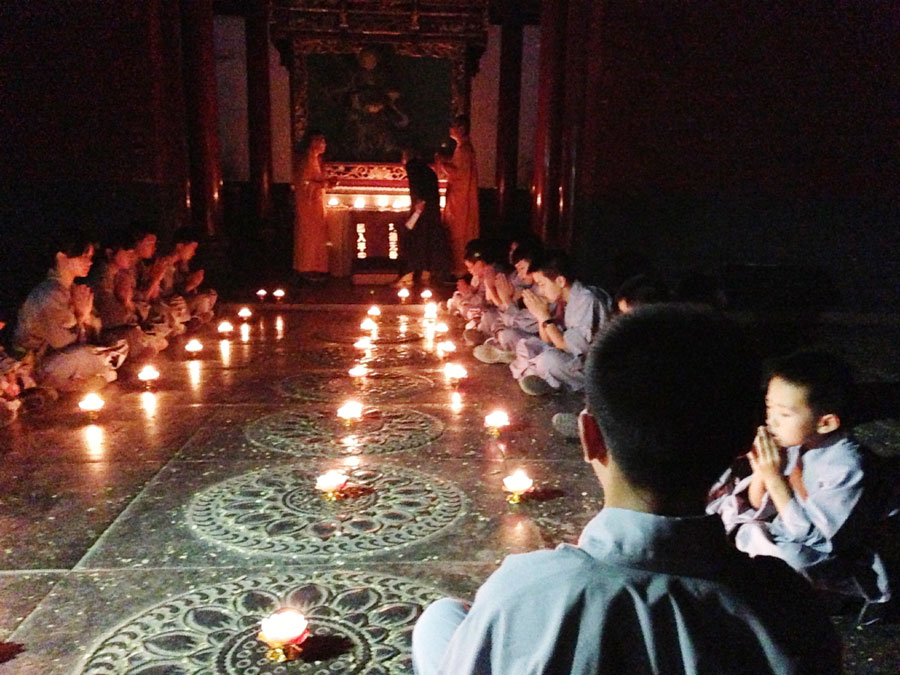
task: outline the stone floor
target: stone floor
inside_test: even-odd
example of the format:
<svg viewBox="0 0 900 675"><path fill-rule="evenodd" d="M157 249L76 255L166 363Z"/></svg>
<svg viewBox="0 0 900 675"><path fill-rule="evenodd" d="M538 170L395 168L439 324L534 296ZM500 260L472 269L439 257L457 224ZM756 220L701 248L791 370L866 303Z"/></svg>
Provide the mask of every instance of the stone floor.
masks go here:
<svg viewBox="0 0 900 675"><path fill-rule="evenodd" d="M440 339L423 328L422 306L384 307L376 346L365 352L353 347L366 304L327 309L290 309L269 304L259 308L243 330L224 340L210 327L199 335L205 346L198 359L184 358L183 341L173 345L156 363L162 375L155 393L144 393L136 382L119 382L103 392L108 404L92 424L69 398L24 416L0 432L0 663L0 673L55 675L75 673L409 673L409 632L424 603L446 594L470 595L505 555L574 540L603 499L575 444L559 440L548 428L553 412L578 408L577 398L532 399L522 394L501 367L482 365L461 350L455 357L470 373L458 386L463 406L456 410L433 343ZM861 371L865 382L895 397L900 374L900 327L890 323L876 326L834 325L808 335L845 353ZM267 662L256 636L260 619L285 602L305 608L314 632L301 662L277 665ZM849 618L838 619L846 644L848 673L896 673L900 668L900 627L892 624L857 630ZM874 416L860 430L881 453L893 453L900 443L900 424L896 412ZM329 469L343 469L356 487L347 499L326 502L315 489L316 476ZM504 475L524 467L539 486L533 499L511 506L501 488ZM483 427L483 416L498 406L508 411L513 425L495 439ZM365 404L364 418L348 427L337 420L335 410L352 395ZM372 375L355 384L346 371L358 361L370 365ZM459 323L450 322L450 336L461 347ZM392 299L382 290L356 299Z"/></svg>

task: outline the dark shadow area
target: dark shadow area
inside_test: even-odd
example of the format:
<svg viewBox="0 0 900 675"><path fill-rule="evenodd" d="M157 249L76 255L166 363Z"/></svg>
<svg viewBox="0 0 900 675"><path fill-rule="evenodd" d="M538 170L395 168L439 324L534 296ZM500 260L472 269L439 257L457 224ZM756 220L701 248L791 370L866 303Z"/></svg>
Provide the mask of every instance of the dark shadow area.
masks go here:
<svg viewBox="0 0 900 675"><path fill-rule="evenodd" d="M353 648L353 642L348 637L337 635L311 635L303 644L303 649L300 659L305 662L309 663L328 660L350 652Z"/></svg>

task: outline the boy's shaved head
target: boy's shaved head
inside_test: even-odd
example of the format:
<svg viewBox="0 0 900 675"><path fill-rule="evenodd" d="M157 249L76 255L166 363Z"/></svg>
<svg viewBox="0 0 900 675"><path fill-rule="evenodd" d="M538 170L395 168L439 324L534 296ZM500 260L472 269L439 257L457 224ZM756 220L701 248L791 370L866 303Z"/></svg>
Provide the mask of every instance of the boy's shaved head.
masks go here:
<svg viewBox="0 0 900 675"><path fill-rule="evenodd" d="M591 349L586 369L586 386L589 411L595 418L611 455L630 482L662 496L706 490L737 455L749 447L756 424L760 377L760 367L742 331L724 317L689 305L650 305L615 320Z"/></svg>

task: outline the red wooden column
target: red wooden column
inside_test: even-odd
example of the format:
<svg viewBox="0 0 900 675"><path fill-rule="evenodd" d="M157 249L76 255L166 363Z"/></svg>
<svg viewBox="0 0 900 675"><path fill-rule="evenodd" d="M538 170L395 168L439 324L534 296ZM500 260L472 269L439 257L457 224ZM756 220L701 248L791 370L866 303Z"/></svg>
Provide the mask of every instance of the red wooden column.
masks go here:
<svg viewBox="0 0 900 675"><path fill-rule="evenodd" d="M562 136L562 112L566 78L565 69L565 31L569 0L542 0L540 22L541 30L539 80L535 140L534 171L531 189L532 195L532 230L548 243L556 244L560 204L560 152Z"/></svg>
<svg viewBox="0 0 900 675"><path fill-rule="evenodd" d="M253 214L258 223L266 223L271 213L272 145L269 58L268 3L261 0L255 0L246 16L245 29L247 72L248 120L249 167Z"/></svg>
<svg viewBox="0 0 900 675"><path fill-rule="evenodd" d="M496 181L498 192L498 221L508 228L517 186L520 101L521 93L521 67L523 47L523 26L518 17L506 16L501 26L501 44L496 149Z"/></svg>
<svg viewBox="0 0 900 675"><path fill-rule="evenodd" d="M573 234L577 221L577 215L581 207L579 200L583 197L581 181L584 160L582 156L584 137L586 89L589 83L586 74L589 57L587 50L592 5L597 4L592 0L569 0L567 10L565 41L569 46L566 50L564 60L565 83L564 88L560 155L559 220L558 230L552 240L555 245L567 250L572 250Z"/></svg>
<svg viewBox="0 0 900 675"><path fill-rule="evenodd" d="M218 123L213 25L213 0L181 0L183 67L188 140L190 159L190 191L192 222L210 235L216 235L221 216L221 195L222 177Z"/></svg>

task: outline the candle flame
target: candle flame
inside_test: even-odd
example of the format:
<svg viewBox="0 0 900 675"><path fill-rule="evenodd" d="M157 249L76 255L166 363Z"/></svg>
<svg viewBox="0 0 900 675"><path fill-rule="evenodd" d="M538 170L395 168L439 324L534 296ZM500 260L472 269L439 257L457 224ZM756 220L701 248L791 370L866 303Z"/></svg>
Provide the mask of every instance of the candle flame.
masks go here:
<svg viewBox="0 0 900 675"><path fill-rule="evenodd" d="M363 408L362 404L356 401L349 401L342 406L337 412L338 417L345 420L358 419L362 417Z"/></svg>
<svg viewBox="0 0 900 675"><path fill-rule="evenodd" d="M256 295L261 299L259 300L263 300L268 294L267 290L260 288L256 293Z"/></svg>
<svg viewBox="0 0 900 675"><path fill-rule="evenodd" d="M147 365L142 368L138 374L138 379L143 382L149 382L158 379L160 375L159 371L155 367L151 365Z"/></svg>
<svg viewBox="0 0 900 675"><path fill-rule="evenodd" d="M218 324L218 332L226 334L233 332L233 324L226 320L224 320Z"/></svg>
<svg viewBox="0 0 900 675"><path fill-rule="evenodd" d="M360 327L363 330L369 331L377 329L377 324L372 318L367 318L361 322Z"/></svg>
<svg viewBox="0 0 900 675"><path fill-rule="evenodd" d="M444 333L448 332L449 329L447 324L443 322L436 324L435 329L436 333Z"/></svg>
<svg viewBox="0 0 900 675"><path fill-rule="evenodd" d="M308 621L300 611L290 608L282 608L261 621L259 638L271 646L281 646L300 642L308 632Z"/></svg>
<svg viewBox="0 0 900 675"><path fill-rule="evenodd" d="M406 288L401 288L398 292L398 296L402 299L408 298L410 294L410 291Z"/></svg>
<svg viewBox="0 0 900 675"><path fill-rule="evenodd" d="M273 291L273 297L274 297L278 300L279 300L285 297L285 292L283 289L279 288Z"/></svg>
<svg viewBox="0 0 900 675"><path fill-rule="evenodd" d="M467 371L461 364L455 363L446 363L444 370L445 376L453 380L464 379L467 375Z"/></svg>
<svg viewBox="0 0 900 675"><path fill-rule="evenodd" d="M433 295L432 291L428 289L426 289L421 292L420 297L424 299L430 299Z"/></svg>
<svg viewBox="0 0 900 675"><path fill-rule="evenodd" d="M251 310L247 307L243 307L238 311L238 316L243 319L247 319L252 316Z"/></svg>
<svg viewBox="0 0 900 675"><path fill-rule="evenodd" d="M357 365L350 369L347 373L352 377L365 377L369 371L367 367L363 365Z"/></svg>
<svg viewBox="0 0 900 675"><path fill-rule="evenodd" d="M192 339L185 345L185 349L187 352L195 354L202 351L203 347L202 343L196 339Z"/></svg>
<svg viewBox="0 0 900 675"><path fill-rule="evenodd" d="M338 470L330 470L319 476L316 481L316 489L327 492L334 492L339 490L346 485L349 477Z"/></svg>
<svg viewBox="0 0 900 675"><path fill-rule="evenodd" d="M368 309L367 314L372 317L381 315L381 311L379 307L377 306L372 306Z"/></svg>
<svg viewBox="0 0 900 675"><path fill-rule="evenodd" d="M103 408L106 402L96 393L89 393L78 404L80 409L85 412L97 412Z"/></svg>
<svg viewBox="0 0 900 675"><path fill-rule="evenodd" d="M366 350L372 348L372 340L368 337L364 337L354 343L354 348Z"/></svg>
<svg viewBox="0 0 900 675"><path fill-rule="evenodd" d="M510 424L507 412L500 410L496 410L485 416L484 421L484 426L495 429L507 426Z"/></svg>
<svg viewBox="0 0 900 675"><path fill-rule="evenodd" d="M524 470L518 469L512 474L503 479L504 488L515 495L520 495L529 490L533 485L533 480L528 476Z"/></svg>

